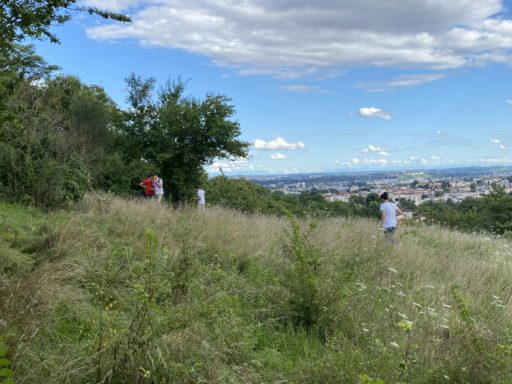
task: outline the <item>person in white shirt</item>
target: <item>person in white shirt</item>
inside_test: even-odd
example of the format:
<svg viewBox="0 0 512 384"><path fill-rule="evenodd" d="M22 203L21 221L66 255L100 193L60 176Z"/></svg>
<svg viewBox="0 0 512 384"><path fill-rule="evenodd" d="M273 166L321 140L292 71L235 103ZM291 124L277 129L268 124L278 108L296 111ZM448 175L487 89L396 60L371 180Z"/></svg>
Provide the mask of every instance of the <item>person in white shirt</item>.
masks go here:
<svg viewBox="0 0 512 384"><path fill-rule="evenodd" d="M397 213L404 214L395 203L389 202L389 195L386 191L379 196L382 202L380 207L381 215L381 219L380 223L381 227L384 231L387 240L393 243L395 242L393 236L395 232L397 225Z"/></svg>
<svg viewBox="0 0 512 384"><path fill-rule="evenodd" d="M152 179L153 185L154 196L159 204L161 203L162 198L164 194L163 183L162 179L160 178L156 175L154 175Z"/></svg>
<svg viewBox="0 0 512 384"><path fill-rule="evenodd" d="M199 211L203 211L205 208L205 203L206 205L205 198L205 192L202 188L198 187L197 190L197 203L198 209Z"/></svg>

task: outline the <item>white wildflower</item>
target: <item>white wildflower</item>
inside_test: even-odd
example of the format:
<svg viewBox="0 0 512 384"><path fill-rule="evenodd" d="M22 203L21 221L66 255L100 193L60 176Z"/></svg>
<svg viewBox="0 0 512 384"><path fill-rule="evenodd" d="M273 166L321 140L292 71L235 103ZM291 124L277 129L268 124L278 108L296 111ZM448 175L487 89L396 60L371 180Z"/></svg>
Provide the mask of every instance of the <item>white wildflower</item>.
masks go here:
<svg viewBox="0 0 512 384"><path fill-rule="evenodd" d="M407 319L407 315L402 313L398 312L398 314L401 318L406 319Z"/></svg>
<svg viewBox="0 0 512 384"><path fill-rule="evenodd" d="M452 306L447 304L443 304L443 307L448 308L452 308Z"/></svg>
<svg viewBox="0 0 512 384"><path fill-rule="evenodd" d="M398 348L400 348L400 346L396 343L394 341L390 341L389 344L390 345L393 347Z"/></svg>
<svg viewBox="0 0 512 384"><path fill-rule="evenodd" d="M417 307L422 308L422 305L418 303L414 302L413 301L413 305Z"/></svg>
<svg viewBox="0 0 512 384"><path fill-rule="evenodd" d="M395 269L390 267L388 267L388 271L395 273L397 273L399 272Z"/></svg>
<svg viewBox="0 0 512 384"><path fill-rule="evenodd" d="M354 284L356 285L360 288L357 290L362 291L363 291L367 289L367 287L362 283L358 282Z"/></svg>

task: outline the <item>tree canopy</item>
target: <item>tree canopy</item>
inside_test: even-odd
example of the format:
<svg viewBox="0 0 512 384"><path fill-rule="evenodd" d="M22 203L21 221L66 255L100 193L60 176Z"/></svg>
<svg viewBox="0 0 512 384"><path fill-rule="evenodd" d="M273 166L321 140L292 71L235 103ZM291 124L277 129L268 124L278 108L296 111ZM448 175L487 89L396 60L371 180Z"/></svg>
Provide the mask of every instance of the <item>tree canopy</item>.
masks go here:
<svg viewBox="0 0 512 384"><path fill-rule="evenodd" d="M103 18L126 22L132 21L128 16L103 10L94 7L76 6L77 0L2 0L0 3L0 37L0 52L11 51L14 47L13 43L20 42L27 38L41 39L46 38L53 42L59 42L58 37L50 31L50 26L63 24L72 18L72 12L85 12L89 14L96 14Z"/></svg>
<svg viewBox="0 0 512 384"><path fill-rule="evenodd" d="M246 157L249 144L239 139L240 131L240 124L232 118L236 110L228 97L223 95L209 94L203 99L184 95L186 84L180 79L169 81L154 98L155 79L143 79L133 74L127 78L129 110L124 113L125 121L120 130L125 140L125 156L132 158L140 158L154 165L170 190L173 201L180 202L190 197L194 189L204 178L204 166L211 164L216 158L225 158Z"/></svg>

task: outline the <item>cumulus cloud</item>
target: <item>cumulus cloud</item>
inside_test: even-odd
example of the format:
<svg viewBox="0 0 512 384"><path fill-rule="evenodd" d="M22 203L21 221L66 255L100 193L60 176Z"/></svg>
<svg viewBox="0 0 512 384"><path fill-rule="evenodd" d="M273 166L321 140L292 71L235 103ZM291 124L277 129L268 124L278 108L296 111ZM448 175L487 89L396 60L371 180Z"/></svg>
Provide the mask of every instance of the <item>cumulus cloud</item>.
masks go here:
<svg viewBox="0 0 512 384"><path fill-rule="evenodd" d="M289 158L284 154L279 153L275 153L275 154L270 155L270 158L273 160L281 160Z"/></svg>
<svg viewBox="0 0 512 384"><path fill-rule="evenodd" d="M491 138L490 141L490 142L495 144L499 144L502 142L498 139Z"/></svg>
<svg viewBox="0 0 512 384"><path fill-rule="evenodd" d="M436 81L445 78L446 74L434 73L429 74L414 74L398 76L387 81L382 82L364 83L360 83L356 85L356 89L357 88L363 89L369 92L381 92L388 91L396 89L417 86L426 83Z"/></svg>
<svg viewBox="0 0 512 384"><path fill-rule="evenodd" d="M359 116L366 117L375 117L387 120L391 119L392 116L388 113L378 108L372 107L362 107L364 108L360 108L358 112Z"/></svg>
<svg viewBox="0 0 512 384"><path fill-rule="evenodd" d="M433 155L429 158L434 161L439 161L441 158L438 156Z"/></svg>
<svg viewBox="0 0 512 384"><path fill-rule="evenodd" d="M389 154L390 153L386 151L381 148L381 147L370 144L368 147L362 149L361 152L366 153L375 153L382 156L388 156Z"/></svg>
<svg viewBox="0 0 512 384"><path fill-rule="evenodd" d="M207 167L206 168L207 172L212 173L220 173L221 171L227 173L238 172L242 171L255 170L255 166L250 163L248 158L237 158L233 160L220 160L216 161Z"/></svg>
<svg viewBox="0 0 512 384"><path fill-rule="evenodd" d="M376 152L381 151L381 148L379 146L375 146L371 144L367 147L362 149L361 151L364 152Z"/></svg>
<svg viewBox="0 0 512 384"><path fill-rule="evenodd" d="M512 105L512 99L507 99L506 102L507 103L511 105Z"/></svg>
<svg viewBox="0 0 512 384"><path fill-rule="evenodd" d="M505 150L509 148L505 146L506 145L500 144L499 147L500 149Z"/></svg>
<svg viewBox="0 0 512 384"><path fill-rule="evenodd" d="M253 148L260 150L292 150L301 149L305 148L305 144L301 141L294 143L288 143L285 139L281 137L277 137L276 139L269 141L262 140L257 138L253 143Z"/></svg>
<svg viewBox="0 0 512 384"><path fill-rule="evenodd" d="M512 20L505 18L503 0L390 0L386 1L364 0L315 0L278 1L272 0L246 1L218 0L85 0L90 3L117 10L136 5L132 24L111 23L88 28L88 35L95 40L133 39L143 45L183 50L208 57L214 64L236 68L241 75L268 74L286 78L294 78L307 75L327 77L339 75L341 68L358 65L423 68L435 70L493 63L511 64L512 34ZM396 86L409 86L428 78L395 79Z"/></svg>

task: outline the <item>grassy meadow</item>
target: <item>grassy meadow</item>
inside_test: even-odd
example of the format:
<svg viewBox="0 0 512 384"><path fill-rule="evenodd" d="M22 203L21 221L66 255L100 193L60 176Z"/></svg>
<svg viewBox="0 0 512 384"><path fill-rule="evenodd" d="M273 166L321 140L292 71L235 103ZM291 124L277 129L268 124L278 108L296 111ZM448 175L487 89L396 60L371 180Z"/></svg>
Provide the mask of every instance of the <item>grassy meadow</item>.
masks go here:
<svg viewBox="0 0 512 384"><path fill-rule="evenodd" d="M0 381L12 371L14 383L387 383L512 383L512 242L483 234L465 234L432 226L408 223L398 230L399 243L388 245L374 220L325 218L313 222L259 215L248 215L214 206L201 213L192 208L173 209L144 202L88 195L73 211L44 212L16 205L0 204L0 334L2 346L0 354Z"/></svg>

